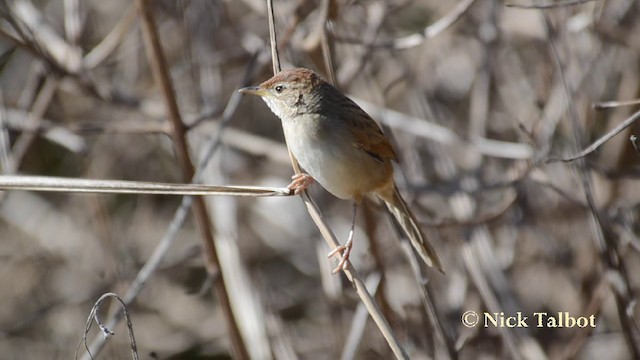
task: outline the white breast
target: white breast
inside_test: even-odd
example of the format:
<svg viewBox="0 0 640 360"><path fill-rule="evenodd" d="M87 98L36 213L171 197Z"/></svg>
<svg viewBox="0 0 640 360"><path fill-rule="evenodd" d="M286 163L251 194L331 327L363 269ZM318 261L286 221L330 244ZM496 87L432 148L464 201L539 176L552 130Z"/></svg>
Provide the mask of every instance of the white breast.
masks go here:
<svg viewBox="0 0 640 360"><path fill-rule="evenodd" d="M350 133L343 128L321 129L314 128L318 123L308 119L304 120L283 122L283 127L288 146L298 161L301 167L328 191L337 197L344 199L351 199L357 194L362 194L364 189L371 189L373 183L380 184L380 177L385 175L380 168L380 164L364 152L354 148Z"/></svg>

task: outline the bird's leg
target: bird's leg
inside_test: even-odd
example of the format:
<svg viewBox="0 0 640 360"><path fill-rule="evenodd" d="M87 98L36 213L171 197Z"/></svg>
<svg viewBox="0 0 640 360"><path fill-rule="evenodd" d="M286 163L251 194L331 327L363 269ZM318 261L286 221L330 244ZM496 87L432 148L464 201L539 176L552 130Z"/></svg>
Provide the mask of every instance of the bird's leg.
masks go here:
<svg viewBox="0 0 640 360"><path fill-rule="evenodd" d="M358 206L358 201L354 201L353 206L353 215L350 232L346 243L337 247L328 254L329 259L339 253L343 256L342 257L336 268L332 272L332 274L335 274L341 270L346 270L348 266L348 261L353 245L356 218Z"/></svg>
<svg viewBox="0 0 640 360"><path fill-rule="evenodd" d="M304 173L300 173L292 176L292 182L286 187L289 189L294 191L294 194L298 195L305 190L312 184L314 183L314 179L308 174Z"/></svg>

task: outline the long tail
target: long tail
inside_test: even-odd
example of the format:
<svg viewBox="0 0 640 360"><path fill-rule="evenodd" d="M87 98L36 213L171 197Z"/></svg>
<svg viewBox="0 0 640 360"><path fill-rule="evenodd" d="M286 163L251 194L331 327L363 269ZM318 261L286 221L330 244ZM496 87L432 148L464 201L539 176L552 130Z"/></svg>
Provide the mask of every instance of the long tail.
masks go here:
<svg viewBox="0 0 640 360"><path fill-rule="evenodd" d="M403 199L395 186L394 186L377 193L384 202L390 212L395 218L406 234L414 248L426 264L435 268L441 272L444 273L441 263L434 249L420 229L414 216Z"/></svg>

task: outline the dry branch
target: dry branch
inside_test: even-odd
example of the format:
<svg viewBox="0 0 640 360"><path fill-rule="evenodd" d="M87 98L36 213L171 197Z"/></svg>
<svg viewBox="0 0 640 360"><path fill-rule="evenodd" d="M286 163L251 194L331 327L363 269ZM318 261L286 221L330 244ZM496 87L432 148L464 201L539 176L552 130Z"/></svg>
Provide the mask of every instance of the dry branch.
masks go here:
<svg viewBox="0 0 640 360"><path fill-rule="evenodd" d="M96 193L119 194L153 194L176 195L197 195L201 196L216 195L258 197L281 196L291 196L291 191L286 188L275 188L244 186L224 186L193 184L175 184L151 182L144 182L113 180L98 180L54 177L0 175L0 189L7 190L18 190L62 192Z"/></svg>

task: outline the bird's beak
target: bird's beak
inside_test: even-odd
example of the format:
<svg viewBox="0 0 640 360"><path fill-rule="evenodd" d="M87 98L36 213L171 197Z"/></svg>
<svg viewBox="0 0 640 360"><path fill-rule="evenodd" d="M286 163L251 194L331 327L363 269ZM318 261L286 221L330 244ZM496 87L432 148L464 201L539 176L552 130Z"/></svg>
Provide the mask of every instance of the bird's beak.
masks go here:
<svg viewBox="0 0 640 360"><path fill-rule="evenodd" d="M261 97L267 95L267 91L259 86L248 86L250 87L245 87L238 90L240 92L244 94L256 95Z"/></svg>

